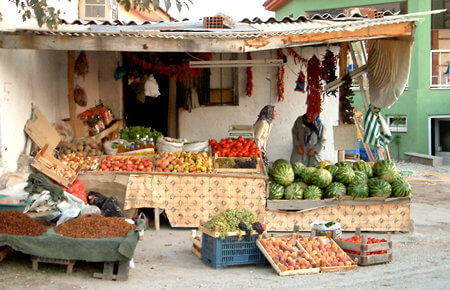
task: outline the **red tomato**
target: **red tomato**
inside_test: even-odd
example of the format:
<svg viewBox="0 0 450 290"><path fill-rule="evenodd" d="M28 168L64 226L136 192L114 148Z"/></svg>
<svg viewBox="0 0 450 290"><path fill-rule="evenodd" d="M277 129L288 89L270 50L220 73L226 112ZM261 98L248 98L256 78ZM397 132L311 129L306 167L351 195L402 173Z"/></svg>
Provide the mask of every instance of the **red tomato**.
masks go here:
<svg viewBox="0 0 450 290"><path fill-rule="evenodd" d="M217 145L217 140L213 139L211 139L210 142L210 143L213 147L216 143Z"/></svg>
<svg viewBox="0 0 450 290"><path fill-rule="evenodd" d="M230 138L227 138L226 141L227 143L232 144L233 142L234 141Z"/></svg>

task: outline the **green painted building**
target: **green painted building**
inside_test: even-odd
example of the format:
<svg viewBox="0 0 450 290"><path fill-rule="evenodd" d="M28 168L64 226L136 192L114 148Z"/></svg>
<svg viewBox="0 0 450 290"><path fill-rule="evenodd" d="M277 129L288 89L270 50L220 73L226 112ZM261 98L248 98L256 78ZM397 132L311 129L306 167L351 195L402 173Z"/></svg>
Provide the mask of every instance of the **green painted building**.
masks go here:
<svg viewBox="0 0 450 290"><path fill-rule="evenodd" d="M408 87L397 102L389 109L384 109L383 113L390 124L394 137L390 146L391 156L403 158L405 152L412 152L444 156L444 163L450 164L450 13L442 13L431 16L419 16L424 20L417 23L414 47ZM407 13L421 12L445 8L450 8L450 0L416 0L400 1L378 0L342 0L338 1L322 0L269 0L264 3L267 10L276 11L277 20L287 16L295 18L303 15L310 16L327 13L334 15L341 13L350 13L347 9L359 7L375 8L380 11L389 10L394 12ZM359 109L363 107L359 92L356 92L355 103Z"/></svg>

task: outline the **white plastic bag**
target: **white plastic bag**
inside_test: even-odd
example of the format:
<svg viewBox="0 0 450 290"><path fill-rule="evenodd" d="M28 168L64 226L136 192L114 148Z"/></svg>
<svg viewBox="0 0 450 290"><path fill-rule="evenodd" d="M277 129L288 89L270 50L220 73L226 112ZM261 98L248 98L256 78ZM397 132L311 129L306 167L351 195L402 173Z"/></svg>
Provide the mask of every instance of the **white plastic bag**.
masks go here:
<svg viewBox="0 0 450 290"><path fill-rule="evenodd" d="M181 139L176 139L168 137L159 137L157 141L157 146L158 153L169 152L182 152L184 143L187 140Z"/></svg>
<svg viewBox="0 0 450 290"><path fill-rule="evenodd" d="M207 140L205 141L200 141L184 143L182 151L197 153L202 152L208 152L209 150L209 141Z"/></svg>
<svg viewBox="0 0 450 290"><path fill-rule="evenodd" d="M80 214L80 208L76 206L72 206L67 209L63 211L61 216L58 220L56 224L57 226L65 222L75 218Z"/></svg>
<svg viewBox="0 0 450 290"><path fill-rule="evenodd" d="M126 147L127 146L131 144L125 140L121 139L114 139L116 140L106 141L104 144L104 149L106 154L109 155L117 155L117 152L118 148L112 148L113 144L117 144L122 145Z"/></svg>
<svg viewBox="0 0 450 290"><path fill-rule="evenodd" d="M88 215L92 215L96 214L101 215L101 209L94 205L85 205L81 210L80 216Z"/></svg>
<svg viewBox="0 0 450 290"><path fill-rule="evenodd" d="M7 196L1 199L5 200L23 200L27 198L29 194L29 193L24 190L24 189L27 185L27 181L21 181L23 182L18 182L10 186L9 186L2 190L0 190L0 195L5 195Z"/></svg>
<svg viewBox="0 0 450 290"><path fill-rule="evenodd" d="M318 236L326 236L327 232L331 232L333 236L333 238L337 238L341 237L342 233L341 226L339 222L332 222L320 220L316 221L315 221L310 224L311 228L315 231L317 237Z"/></svg>
<svg viewBox="0 0 450 290"><path fill-rule="evenodd" d="M156 98L160 95L159 88L158 84L156 80L152 74L150 74L150 75L146 81L145 84L144 88L145 96L153 97Z"/></svg>

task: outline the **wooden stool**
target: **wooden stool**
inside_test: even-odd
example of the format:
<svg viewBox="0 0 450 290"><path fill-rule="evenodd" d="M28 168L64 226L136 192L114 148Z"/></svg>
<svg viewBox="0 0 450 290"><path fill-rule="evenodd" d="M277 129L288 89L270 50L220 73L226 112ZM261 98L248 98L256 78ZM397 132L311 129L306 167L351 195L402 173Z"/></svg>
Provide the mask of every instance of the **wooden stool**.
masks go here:
<svg viewBox="0 0 450 290"><path fill-rule="evenodd" d="M125 261L109 262L104 262L104 264L103 273L94 273L93 276L95 278L99 278L105 280L111 280L124 281L128 280L129 268L130 259ZM118 264L117 268L117 272L118 273L114 274L115 265L117 265Z"/></svg>
<svg viewBox="0 0 450 290"><path fill-rule="evenodd" d="M31 256L32 266L33 271L37 271L38 269L38 264L39 262L44 263L58 264L63 265L67 265L67 269L66 273L70 275L71 274L72 274L74 263L75 265L76 260L61 259L45 258L46 257Z"/></svg>

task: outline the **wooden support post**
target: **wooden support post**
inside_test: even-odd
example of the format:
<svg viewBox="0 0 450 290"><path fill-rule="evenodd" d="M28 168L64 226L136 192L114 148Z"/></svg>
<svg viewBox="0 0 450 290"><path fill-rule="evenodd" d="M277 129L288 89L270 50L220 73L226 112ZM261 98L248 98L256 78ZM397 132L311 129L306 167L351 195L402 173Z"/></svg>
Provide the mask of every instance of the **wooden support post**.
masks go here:
<svg viewBox="0 0 450 290"><path fill-rule="evenodd" d="M75 55L75 51L70 50L72 51L68 51L68 55L67 76L68 100L69 109L70 125L71 125L73 130L75 131L76 108L74 97L74 75Z"/></svg>
<svg viewBox="0 0 450 290"><path fill-rule="evenodd" d="M119 261L118 264L118 269L116 279L118 281L124 281L128 280L129 269L129 265L130 261L128 260L126 261Z"/></svg>
<svg viewBox="0 0 450 290"><path fill-rule="evenodd" d="M344 76L347 72L347 63L348 43L344 42L340 44L339 63L339 75L340 77ZM339 95L339 125L343 125L342 110L342 90L340 90ZM343 150L339 150L338 153L338 161L344 161L345 159L345 151Z"/></svg>
<svg viewBox="0 0 450 290"><path fill-rule="evenodd" d="M113 280L113 276L114 266L115 262L104 262L104 266L102 278L104 280Z"/></svg>
<svg viewBox="0 0 450 290"><path fill-rule="evenodd" d="M168 112L168 130L167 135L174 138L178 137L177 134L177 112L176 97L177 99L176 92L176 88L177 86L175 76L171 76L169 82L169 91Z"/></svg>
<svg viewBox="0 0 450 290"><path fill-rule="evenodd" d="M160 229L160 208L155 208L154 211L154 216L155 230L159 231Z"/></svg>

